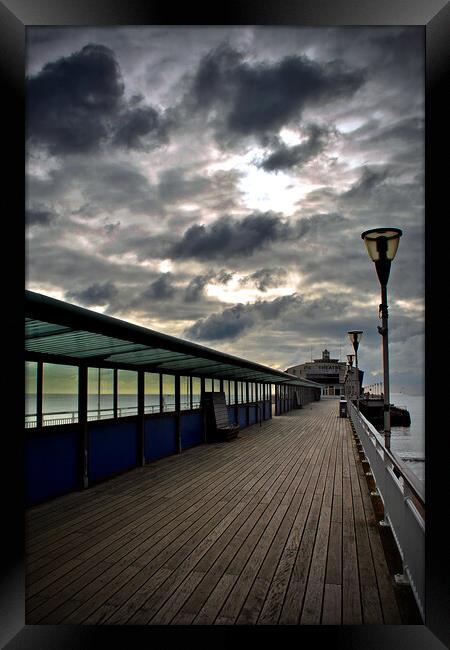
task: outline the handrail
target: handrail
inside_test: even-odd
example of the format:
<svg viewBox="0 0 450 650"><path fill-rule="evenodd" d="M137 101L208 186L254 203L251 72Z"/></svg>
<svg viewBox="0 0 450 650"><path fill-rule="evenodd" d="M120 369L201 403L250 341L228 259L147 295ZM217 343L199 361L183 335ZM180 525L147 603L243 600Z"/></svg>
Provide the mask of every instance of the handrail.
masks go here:
<svg viewBox="0 0 450 650"><path fill-rule="evenodd" d="M71 411L65 410L63 411L55 411L43 413L43 421L45 425L54 424L52 425L74 423L78 423L78 410ZM155 404L145 405L144 414L152 413L171 412L175 412L175 403L170 403L164 402L164 409L160 412L160 404ZM101 413L113 413L113 407L106 408L96 408L87 410L87 417L88 421L93 421L100 418L96 418L95 415ZM25 415L25 428L35 428L37 420L37 413L29 413ZM117 406L118 417L122 417L122 412L129 411L133 411L132 415L137 414L137 406ZM201 408L201 401L197 399L192 401L192 407L188 409L181 407L180 411L192 410ZM243 404L254 404L258 406L262 404L262 400L257 402L243 402ZM62 418L55 418L49 419L50 416L58 416L56 415L67 416ZM227 406L235 406L235 404L227 404Z"/></svg>
<svg viewBox="0 0 450 650"><path fill-rule="evenodd" d="M386 448L383 437L355 406L352 402L348 399L348 412L369 464L376 483L377 490L383 502L384 508L384 521L390 526L402 559L404 572L409 581L422 617L425 620L425 501L424 490L419 481L403 464L396 454Z"/></svg>
<svg viewBox="0 0 450 650"><path fill-rule="evenodd" d="M402 478L407 487L418 501L425 512L425 496L424 487L420 480L406 467L399 456L390 449L386 449L384 438L381 434L359 410L359 413L353 403L349 399L348 404L353 408L355 413L359 416L367 432L368 436L372 436L376 440L377 444L381 446L385 455L389 458L398 476Z"/></svg>

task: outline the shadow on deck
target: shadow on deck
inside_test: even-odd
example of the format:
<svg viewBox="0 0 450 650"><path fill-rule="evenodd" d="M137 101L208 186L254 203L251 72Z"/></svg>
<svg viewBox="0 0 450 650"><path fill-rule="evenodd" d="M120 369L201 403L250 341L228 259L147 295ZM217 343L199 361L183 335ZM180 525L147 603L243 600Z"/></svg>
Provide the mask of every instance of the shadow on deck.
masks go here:
<svg viewBox="0 0 450 650"><path fill-rule="evenodd" d="M338 417L338 401L321 401L245 430L232 442L199 446L135 470L97 486L29 509L26 516L27 546L26 624L401 624L419 622L406 619L389 572L364 472L355 446L349 420Z"/></svg>

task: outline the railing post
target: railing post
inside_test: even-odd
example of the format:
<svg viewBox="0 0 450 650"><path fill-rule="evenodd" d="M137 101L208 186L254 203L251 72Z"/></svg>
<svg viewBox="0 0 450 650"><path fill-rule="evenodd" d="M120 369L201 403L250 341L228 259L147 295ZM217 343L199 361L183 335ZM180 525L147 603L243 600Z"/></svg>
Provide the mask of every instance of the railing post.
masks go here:
<svg viewBox="0 0 450 650"><path fill-rule="evenodd" d="M175 420L176 430L177 450L180 454L182 450L181 431L181 422L180 399L180 376L175 374Z"/></svg>
<svg viewBox="0 0 450 650"><path fill-rule="evenodd" d="M37 365L37 380L36 395L37 399L36 408L36 426L39 430L43 425L43 362L38 360Z"/></svg>
<svg viewBox="0 0 450 650"><path fill-rule="evenodd" d="M87 401L88 379L88 370L87 366L79 366L78 389L78 413L80 436L80 455L81 477L81 484L83 488L87 488L89 484L89 475L88 466L89 443L87 417Z"/></svg>
<svg viewBox="0 0 450 650"><path fill-rule="evenodd" d="M145 465L145 425L144 418L145 386L145 375L143 370L138 370L138 441L138 452L139 456L138 461L141 465Z"/></svg>

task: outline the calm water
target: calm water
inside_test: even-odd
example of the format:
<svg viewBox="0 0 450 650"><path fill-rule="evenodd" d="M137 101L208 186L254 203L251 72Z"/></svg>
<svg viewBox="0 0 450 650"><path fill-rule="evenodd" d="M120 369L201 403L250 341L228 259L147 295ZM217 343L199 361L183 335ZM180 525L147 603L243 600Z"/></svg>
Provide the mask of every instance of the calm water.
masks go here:
<svg viewBox="0 0 450 650"><path fill-rule="evenodd" d="M398 393L391 393L391 402L397 406L404 407L409 411L411 418L411 425L407 427L392 427L391 434L391 447L415 474L420 480L424 481L425 475L425 432L424 409L424 396L414 396ZM74 412L76 422L77 400L76 395L63 395L48 395L44 401L43 408L44 417L47 422L53 419L68 417ZM123 408L122 415L130 415L137 413L136 396L128 395L123 395L119 397L118 407ZM112 417L112 395L101 395L100 408L103 412L102 417ZM156 413L159 408L159 396L146 395L146 412L152 412L152 405ZM93 417L96 416L98 405L97 396L89 396L88 409ZM33 414L35 411L34 396L26 395L26 413ZM175 399L173 395L166 395L166 410L174 410ZM49 415L52 413L62 413L62 415ZM184 396L181 396L183 406Z"/></svg>
<svg viewBox="0 0 450 650"><path fill-rule="evenodd" d="M408 427L392 427L391 432L391 448L407 465L422 482L425 478L425 400L424 396L412 396L400 393L391 393L391 403L400 407L404 407L409 411L411 418L411 425Z"/></svg>

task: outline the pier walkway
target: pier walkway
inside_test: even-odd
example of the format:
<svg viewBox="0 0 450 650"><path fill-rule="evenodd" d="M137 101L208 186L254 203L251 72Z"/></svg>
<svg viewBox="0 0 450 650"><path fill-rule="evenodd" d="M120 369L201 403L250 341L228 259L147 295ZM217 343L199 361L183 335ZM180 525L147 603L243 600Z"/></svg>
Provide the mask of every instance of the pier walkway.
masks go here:
<svg viewBox="0 0 450 650"><path fill-rule="evenodd" d="M326 400L245 429L238 438L228 443L204 444L131 471L82 492L72 493L26 511L27 569L26 624L357 624L403 624L399 611L365 477L348 419L338 417L338 401Z"/></svg>

